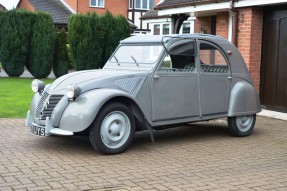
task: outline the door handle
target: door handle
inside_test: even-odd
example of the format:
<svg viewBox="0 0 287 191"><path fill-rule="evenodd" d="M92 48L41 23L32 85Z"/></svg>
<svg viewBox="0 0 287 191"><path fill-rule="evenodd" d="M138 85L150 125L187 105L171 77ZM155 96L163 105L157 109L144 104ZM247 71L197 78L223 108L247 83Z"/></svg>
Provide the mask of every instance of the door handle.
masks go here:
<svg viewBox="0 0 287 191"><path fill-rule="evenodd" d="M232 77L230 76L226 77L230 80L232 80Z"/></svg>
<svg viewBox="0 0 287 191"><path fill-rule="evenodd" d="M158 75L154 75L153 79L154 78L155 79L159 79L159 76Z"/></svg>

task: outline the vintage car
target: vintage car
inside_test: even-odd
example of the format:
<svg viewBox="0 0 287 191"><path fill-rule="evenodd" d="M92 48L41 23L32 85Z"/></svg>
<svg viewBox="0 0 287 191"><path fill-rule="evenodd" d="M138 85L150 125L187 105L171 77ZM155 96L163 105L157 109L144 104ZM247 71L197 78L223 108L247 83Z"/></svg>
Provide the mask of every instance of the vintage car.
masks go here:
<svg viewBox="0 0 287 191"><path fill-rule="evenodd" d="M252 132L256 119L256 113L261 111L260 100L242 56L234 45L223 38L211 35L191 34L188 35L152 36L134 36L123 40L102 69L76 72L68 74L57 79L51 84L46 85L41 81L36 79L32 83L32 89L35 93L31 103L30 110L27 114L26 126L30 127L33 134L40 136L56 135L69 136L82 132L87 132L94 149L106 154L115 154L120 153L127 149L134 137L135 131L148 130L153 141L153 129L162 129L187 123L210 120L227 116L229 129L232 135L240 137L247 136Z"/></svg>

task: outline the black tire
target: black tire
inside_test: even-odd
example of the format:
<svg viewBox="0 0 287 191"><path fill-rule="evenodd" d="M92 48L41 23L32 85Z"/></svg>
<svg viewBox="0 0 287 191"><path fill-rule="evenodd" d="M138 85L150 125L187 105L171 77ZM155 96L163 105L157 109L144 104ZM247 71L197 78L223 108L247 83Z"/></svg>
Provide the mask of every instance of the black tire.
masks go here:
<svg viewBox="0 0 287 191"><path fill-rule="evenodd" d="M256 119L256 114L252 115L242 116L233 117L229 117L228 120L228 125L230 133L234 136L239 137L243 137L247 136L251 134L255 125Z"/></svg>
<svg viewBox="0 0 287 191"><path fill-rule="evenodd" d="M102 108L98 114L91 128L90 127L89 135L90 141L94 149L99 151L104 154L116 154L121 153L127 149L133 140L135 132L135 122L133 114L127 106L121 103L110 103Z"/></svg>

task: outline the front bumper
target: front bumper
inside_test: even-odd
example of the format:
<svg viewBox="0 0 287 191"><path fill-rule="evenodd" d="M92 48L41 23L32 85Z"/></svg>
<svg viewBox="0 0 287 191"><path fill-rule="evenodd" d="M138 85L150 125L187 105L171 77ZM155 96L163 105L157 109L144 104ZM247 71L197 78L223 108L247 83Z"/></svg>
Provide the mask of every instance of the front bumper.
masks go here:
<svg viewBox="0 0 287 191"><path fill-rule="evenodd" d="M58 128L53 127L51 123L51 121L49 117L47 117L45 121L45 125L39 125L33 122L32 118L30 114L30 111L28 111L27 114L26 123L26 127L30 127L30 128L34 127L38 127L41 128L42 131L45 131L43 132L32 131L34 130L30 131L34 134L41 136L57 135L60 136L72 136L74 133L70 131L65 130Z"/></svg>

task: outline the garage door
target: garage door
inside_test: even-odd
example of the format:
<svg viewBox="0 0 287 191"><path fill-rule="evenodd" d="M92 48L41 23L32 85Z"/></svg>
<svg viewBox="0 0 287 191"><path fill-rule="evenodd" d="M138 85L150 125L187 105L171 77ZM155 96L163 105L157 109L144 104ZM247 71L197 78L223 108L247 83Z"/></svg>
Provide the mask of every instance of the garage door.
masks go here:
<svg viewBox="0 0 287 191"><path fill-rule="evenodd" d="M264 12L264 21L263 44L262 55L261 78L261 82L260 93L261 101L268 109L280 111L287 112L287 6L286 9L281 10L272 8L267 8Z"/></svg>

